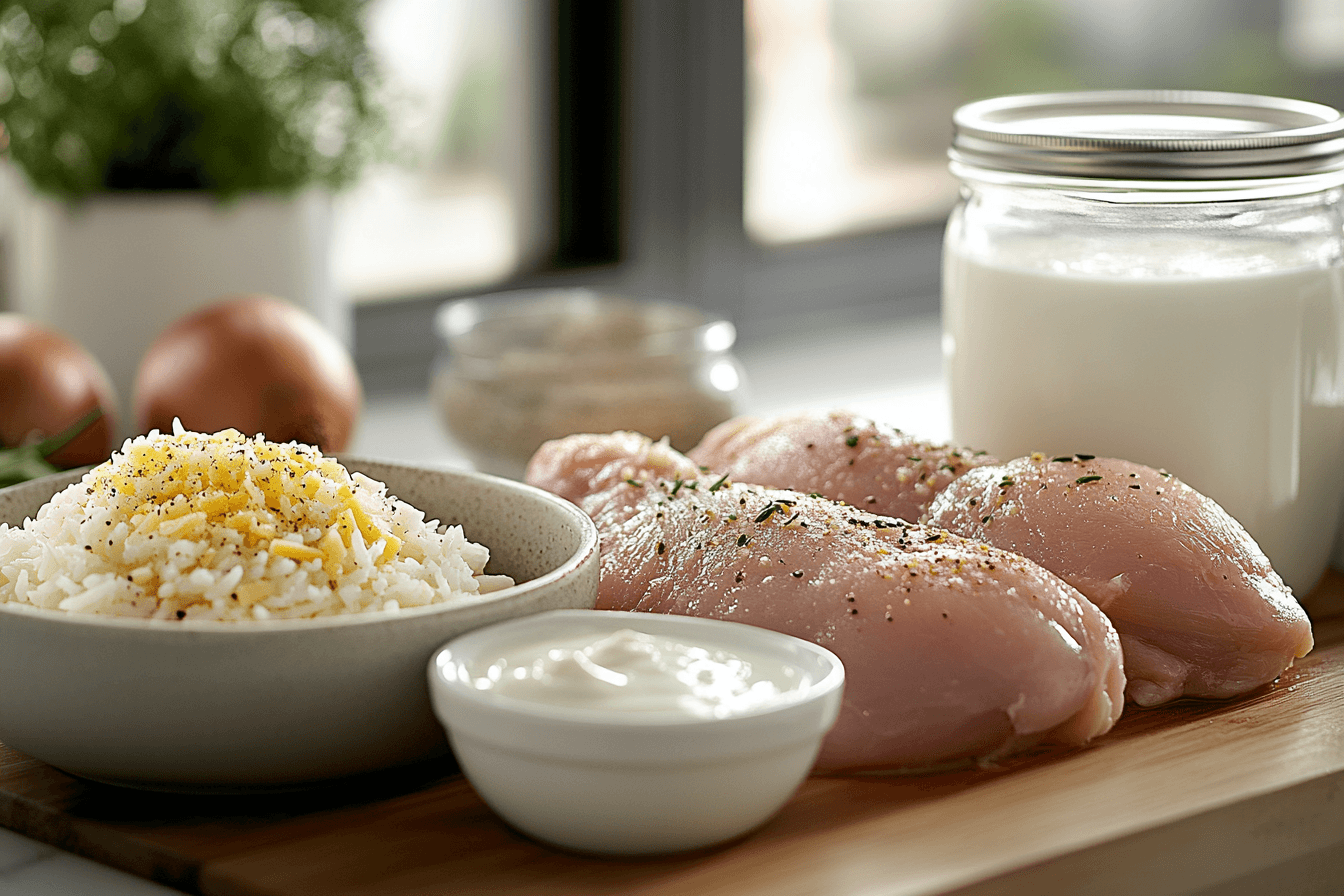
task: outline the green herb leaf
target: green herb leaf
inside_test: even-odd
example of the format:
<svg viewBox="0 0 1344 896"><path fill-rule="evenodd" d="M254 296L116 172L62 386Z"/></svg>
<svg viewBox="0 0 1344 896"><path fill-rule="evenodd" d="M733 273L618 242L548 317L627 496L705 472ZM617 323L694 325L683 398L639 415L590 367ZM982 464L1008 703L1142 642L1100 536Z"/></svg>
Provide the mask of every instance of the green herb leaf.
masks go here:
<svg viewBox="0 0 1344 896"><path fill-rule="evenodd" d="M13 485L61 471L58 467L49 462L47 458L62 448L99 419L102 415L102 408L95 408L61 433L46 438L39 442L8 448L0 448L0 487Z"/></svg>

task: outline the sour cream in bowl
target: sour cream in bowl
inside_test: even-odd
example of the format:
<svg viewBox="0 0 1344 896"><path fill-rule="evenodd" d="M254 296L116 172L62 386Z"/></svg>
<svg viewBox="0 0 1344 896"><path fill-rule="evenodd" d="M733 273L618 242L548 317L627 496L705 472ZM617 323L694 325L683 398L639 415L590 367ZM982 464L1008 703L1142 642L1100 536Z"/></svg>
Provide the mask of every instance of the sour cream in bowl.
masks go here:
<svg viewBox="0 0 1344 896"><path fill-rule="evenodd" d="M539 840L582 852L631 855L669 853L713 845L749 832L776 814L805 778L839 710L845 672L837 656L819 645L761 628L710 619L608 611L562 610L538 614L481 629L447 643L429 662L431 701L467 777L485 802L516 829Z"/></svg>

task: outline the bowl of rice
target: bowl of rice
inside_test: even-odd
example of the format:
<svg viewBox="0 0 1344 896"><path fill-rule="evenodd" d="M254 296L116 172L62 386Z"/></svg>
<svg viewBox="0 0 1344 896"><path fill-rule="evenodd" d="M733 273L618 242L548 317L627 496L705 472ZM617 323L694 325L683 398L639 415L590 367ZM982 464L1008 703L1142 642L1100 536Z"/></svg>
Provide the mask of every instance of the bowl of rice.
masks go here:
<svg viewBox="0 0 1344 896"><path fill-rule="evenodd" d="M324 455L308 445L274 443L228 431L211 435L182 431L129 439L110 461L89 470L58 474L0 490L0 742L70 773L122 786L203 792L295 787L447 755L447 739L432 713L423 669L443 642L482 625L550 609L591 608L596 600L598 547L594 524L572 504L535 488L482 474Z"/></svg>

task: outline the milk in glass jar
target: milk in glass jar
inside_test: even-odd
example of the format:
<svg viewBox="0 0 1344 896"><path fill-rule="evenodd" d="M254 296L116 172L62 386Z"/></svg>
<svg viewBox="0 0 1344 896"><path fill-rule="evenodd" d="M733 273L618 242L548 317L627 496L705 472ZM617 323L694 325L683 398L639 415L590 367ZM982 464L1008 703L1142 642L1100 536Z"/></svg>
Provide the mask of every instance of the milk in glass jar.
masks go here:
<svg viewBox="0 0 1344 896"><path fill-rule="evenodd" d="M1033 453L1114 456L1165 469L1217 501L1246 527L1299 598L1316 583L1331 557L1344 489L1344 233L1340 204L1344 172L1344 119L1330 107L1294 100L1224 93L1116 91L1007 97L968 104L956 112L950 165L963 184L961 201L949 220L944 248L943 293L944 354L955 440L1007 458Z"/></svg>

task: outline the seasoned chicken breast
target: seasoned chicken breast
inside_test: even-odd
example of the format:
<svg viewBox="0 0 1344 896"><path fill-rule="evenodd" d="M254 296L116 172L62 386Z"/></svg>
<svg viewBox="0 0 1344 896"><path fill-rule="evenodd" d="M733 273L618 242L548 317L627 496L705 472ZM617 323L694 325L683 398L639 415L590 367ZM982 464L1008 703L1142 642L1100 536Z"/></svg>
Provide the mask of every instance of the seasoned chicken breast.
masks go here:
<svg viewBox="0 0 1344 896"><path fill-rule="evenodd" d="M695 462L729 475L737 481L816 493L876 513L917 523L936 494L957 477L971 468L999 462L984 452L917 440L901 431L846 411L824 413L804 412L769 418L737 417L712 429L689 454Z"/></svg>
<svg viewBox="0 0 1344 896"><path fill-rule="evenodd" d="M753 624L822 643L843 659L847 677L842 715L823 745L816 770L922 769L999 756L1037 741L1080 744L1110 729L1122 710L1124 679L1118 639L1106 617L1057 577L1022 557L939 530L863 512L833 501L792 491L743 485L701 468L667 446L626 432L605 436L573 436L543 445L528 467L527 481L579 502L597 523L602 547L599 608L705 616Z"/></svg>
<svg viewBox="0 0 1344 896"><path fill-rule="evenodd" d="M1248 532L1217 504L1167 473L1127 461L1083 456L1050 459L1037 455L967 472L935 498L928 515L928 523L1029 557L1070 583L1106 613L1119 632L1124 651L1128 699L1147 707L1184 696L1223 698L1239 695L1272 681L1314 644L1308 618Z"/></svg>

